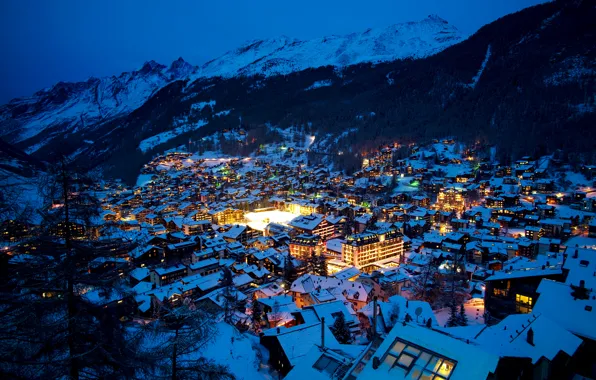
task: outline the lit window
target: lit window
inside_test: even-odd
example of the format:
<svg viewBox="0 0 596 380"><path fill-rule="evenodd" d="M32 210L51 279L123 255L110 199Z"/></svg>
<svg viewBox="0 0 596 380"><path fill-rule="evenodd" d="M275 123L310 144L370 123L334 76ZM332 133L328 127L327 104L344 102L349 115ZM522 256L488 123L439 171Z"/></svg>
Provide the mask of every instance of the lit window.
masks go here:
<svg viewBox="0 0 596 380"><path fill-rule="evenodd" d="M440 356L431 352L427 351L422 348L398 339L387 353L382 364L390 368L399 367L406 371L408 379L421 380L441 380L449 379L456 365L455 361Z"/></svg>
<svg viewBox="0 0 596 380"><path fill-rule="evenodd" d="M527 296L519 294L516 294L516 312L524 314L525 313L529 313L532 311L533 301L532 297Z"/></svg>

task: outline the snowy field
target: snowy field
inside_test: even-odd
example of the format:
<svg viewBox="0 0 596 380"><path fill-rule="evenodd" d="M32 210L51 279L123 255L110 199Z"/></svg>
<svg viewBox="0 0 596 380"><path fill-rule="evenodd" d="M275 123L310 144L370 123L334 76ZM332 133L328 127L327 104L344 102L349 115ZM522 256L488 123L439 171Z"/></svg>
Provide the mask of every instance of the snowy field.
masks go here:
<svg viewBox="0 0 596 380"><path fill-rule="evenodd" d="M301 215L299 214L294 214L294 213L276 210L271 211L255 212L248 213L244 216L247 220L247 225L252 228L259 231L264 231L267 224L272 223L276 223L286 225L293 219Z"/></svg>
<svg viewBox="0 0 596 380"><path fill-rule="evenodd" d="M484 301L481 299L474 298L465 303L464 306L469 326L476 325L485 324L484 317ZM446 308L434 311L436 319L440 326L445 326L449 318L450 312L449 308ZM459 306L458 311L459 313Z"/></svg>

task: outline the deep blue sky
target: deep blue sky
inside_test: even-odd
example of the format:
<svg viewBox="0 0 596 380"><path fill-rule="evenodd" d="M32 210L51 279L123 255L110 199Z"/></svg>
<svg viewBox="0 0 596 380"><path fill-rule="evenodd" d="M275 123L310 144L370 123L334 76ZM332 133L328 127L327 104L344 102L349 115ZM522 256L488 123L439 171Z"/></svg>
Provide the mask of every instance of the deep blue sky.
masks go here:
<svg viewBox="0 0 596 380"><path fill-rule="evenodd" d="M306 39L332 34L342 34L364 30L369 27L381 27L405 21L419 20L430 14L437 14L466 33L474 33L479 27L504 15L545 0L209 0L0 0L0 105L14 97L27 95L60 81L80 81L92 76L104 76L137 69L146 61L151 59L166 64L181 56L190 63L198 64L214 58L248 40L271 37L283 34L295 38Z"/></svg>

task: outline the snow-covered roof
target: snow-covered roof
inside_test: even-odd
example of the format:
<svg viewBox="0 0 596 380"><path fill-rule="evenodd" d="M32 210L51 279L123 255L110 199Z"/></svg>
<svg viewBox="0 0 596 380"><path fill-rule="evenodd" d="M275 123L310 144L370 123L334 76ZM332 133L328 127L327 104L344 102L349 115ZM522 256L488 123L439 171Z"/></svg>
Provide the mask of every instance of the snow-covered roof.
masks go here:
<svg viewBox="0 0 596 380"><path fill-rule="evenodd" d="M333 277L343 280L348 280L359 275L361 272L357 268L352 266L344 269L340 271L333 274Z"/></svg>
<svg viewBox="0 0 596 380"><path fill-rule="evenodd" d="M565 283L569 285L580 286L580 281L584 280L584 286L589 289L596 289L596 276L594 275L596 272L596 250L572 247L568 247L566 250L567 257L564 263L563 268L568 271Z"/></svg>
<svg viewBox="0 0 596 380"><path fill-rule="evenodd" d="M304 324L289 328L279 327L279 334L276 328L265 331L265 336L276 336L288 360L292 366L296 365L315 345L321 345L321 333L322 323L315 323L310 325ZM329 329L328 323L324 327L325 346L332 348L340 348L340 345Z"/></svg>
<svg viewBox="0 0 596 380"><path fill-rule="evenodd" d="M531 358L534 365L542 356L551 361L561 350L572 357L583 341L545 316L533 313L534 314L516 314L508 316L496 325L486 328L474 340L486 350L502 357L518 357ZM528 340L528 335L531 328L533 335L532 345Z"/></svg>
<svg viewBox="0 0 596 380"><path fill-rule="evenodd" d="M572 295L573 289L567 284L546 279L543 279L538 287L537 291L540 295L532 311L533 314L545 316L576 335L594 340L596 340L596 325L594 322L596 318L596 299L594 299L594 290L588 292L589 299L577 299Z"/></svg>
<svg viewBox="0 0 596 380"><path fill-rule="evenodd" d="M289 224L290 226L304 230L308 230L313 231L323 220L323 216L316 214L312 214L307 216L300 216L290 221Z"/></svg>
<svg viewBox="0 0 596 380"><path fill-rule="evenodd" d="M141 281L146 278L150 276L150 271L147 267L143 267L141 268L137 268L130 272L130 277L138 281Z"/></svg>
<svg viewBox="0 0 596 380"><path fill-rule="evenodd" d="M469 344L437 331L411 323L397 323L377 350L375 356L381 357L392 348L397 338L403 341L408 342L431 352L436 353L456 362L449 380L486 379L490 373L494 373L498 364L499 356L482 351L477 345ZM404 379L409 378L405 370L400 367L391 367L383 361L377 369L373 369L373 360L370 360L358 376L363 379L388 380Z"/></svg>

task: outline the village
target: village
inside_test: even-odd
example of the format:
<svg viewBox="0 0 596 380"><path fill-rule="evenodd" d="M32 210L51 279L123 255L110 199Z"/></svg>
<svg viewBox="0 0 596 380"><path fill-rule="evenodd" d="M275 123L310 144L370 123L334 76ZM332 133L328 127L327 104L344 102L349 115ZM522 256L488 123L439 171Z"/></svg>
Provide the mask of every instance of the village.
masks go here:
<svg viewBox="0 0 596 380"><path fill-rule="evenodd" d="M505 164L447 137L424 145L390 143L366 154L358 171L348 176L324 163L312 163L308 144L271 144L244 158L178 149L156 156L144 166L135 187L116 181L102 181L78 188L77 198L84 194L97 200L101 209L89 218L73 218L55 228L56 241L30 241L28 232L36 228L13 220L2 223L2 253L8 268L47 257L66 235L101 253L78 269L104 286L80 289L81 296L95 306L112 310L126 324L146 324L158 319L164 310L190 304L217 312L222 322L260 347L260 363L256 366L240 354L234 368L252 368L254 373L236 373L237 378L344 379L371 378L452 379L568 378L593 375L596 361L596 291L596 167L584 166L572 170L570 163L554 156L527 157ZM36 289L40 297L59 297L56 289ZM46 214L60 213L64 206L58 199L48 209Z"/></svg>

